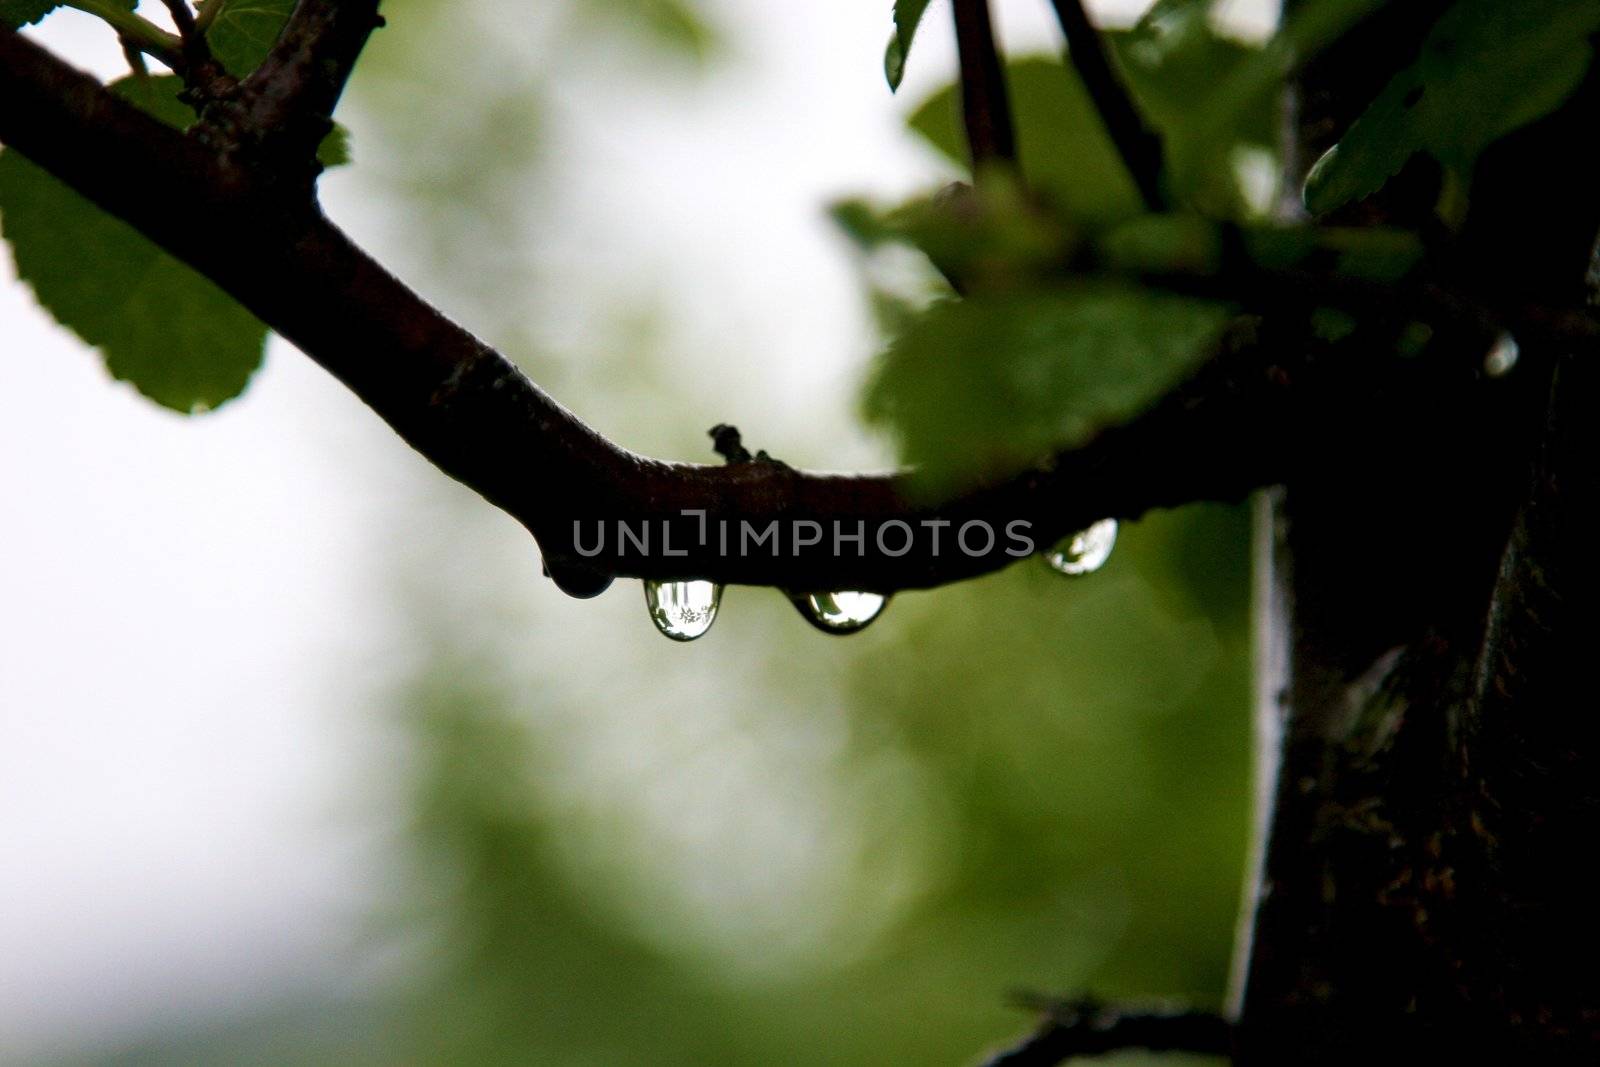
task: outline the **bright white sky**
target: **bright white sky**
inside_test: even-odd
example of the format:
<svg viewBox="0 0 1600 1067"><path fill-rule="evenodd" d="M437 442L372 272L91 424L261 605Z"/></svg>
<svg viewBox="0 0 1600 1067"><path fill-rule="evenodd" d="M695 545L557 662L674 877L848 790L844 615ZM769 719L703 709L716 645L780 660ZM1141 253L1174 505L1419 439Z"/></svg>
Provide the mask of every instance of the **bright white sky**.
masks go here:
<svg viewBox="0 0 1600 1067"><path fill-rule="evenodd" d="M244 398L205 418L185 419L162 411L106 377L98 356L38 312L0 255L0 778L0 1061L114 1040L173 1017L203 1019L274 994L363 981L352 950L387 871L386 822L355 786L373 768L377 710L408 628L395 614L392 576L371 561L393 535L391 503L435 475L339 385L288 346L274 340L264 370ZM713 8L734 46L733 59L700 93L657 98L616 87L581 103L610 135L579 139L563 151L563 165L589 179L566 237L579 279L642 271L691 312L677 330L720 337L699 373L726 385L738 419L796 433L827 410L846 443L834 453L797 457L810 465L853 465L873 453L847 430L854 376L870 343L853 269L821 219L820 205L843 193L891 194L928 183L937 164L898 134L900 109L949 77L954 47L936 4L897 100L886 92L879 67L890 2L726 0ZM360 111L341 115L354 130L358 165L324 182L332 214L404 273L408 249L361 167L383 153ZM89 17L63 11L37 35L82 66L112 77L124 68L110 35ZM1055 42L1043 0L1000 0L1002 35L1013 52ZM795 288L813 295L804 320L784 313ZM727 352L764 354L741 379ZM1264 4L1228 4L1244 26ZM1127 19L1143 4L1099 4ZM648 427L624 443L650 448Z"/></svg>

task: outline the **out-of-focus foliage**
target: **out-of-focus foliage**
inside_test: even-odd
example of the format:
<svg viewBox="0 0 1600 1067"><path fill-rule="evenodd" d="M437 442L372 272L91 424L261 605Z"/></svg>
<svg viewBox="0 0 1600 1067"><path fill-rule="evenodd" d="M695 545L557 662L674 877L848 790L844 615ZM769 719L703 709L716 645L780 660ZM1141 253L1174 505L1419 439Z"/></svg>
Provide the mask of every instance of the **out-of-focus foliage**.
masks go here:
<svg viewBox="0 0 1600 1067"><path fill-rule="evenodd" d="M1054 57L1009 63L1006 71L1028 193L988 174L978 193L922 199L885 213L856 202L839 206L834 216L865 246L902 238L917 246L968 298L901 314L902 329L877 366L868 394L868 416L889 427L930 488L948 489L982 475L1001 475L1138 414L1206 357L1227 315L1224 307L1117 284L1068 285L1056 280L1085 240L1144 211L1142 200L1074 67ZM1131 30L1107 34L1118 63L1167 152L1167 183L1185 206L1217 218L1244 218L1251 213L1237 170L1240 151L1272 152L1277 119L1270 83L1233 103L1225 125L1194 133L1193 115L1209 106L1216 88L1254 60L1256 50L1215 33L1203 3L1160 3ZM909 120L913 129L958 164L966 158L957 86L951 84L920 106ZM897 8L897 43L906 46L917 13Z"/></svg>
<svg viewBox="0 0 1600 1067"><path fill-rule="evenodd" d="M1434 26L1414 63L1397 74L1334 148L1319 161L1306 180L1304 197L1307 209L1319 215L1374 193L1415 154L1425 152L1466 179L1478 156L1494 141L1552 112L1579 86L1594 58L1593 34L1600 29L1600 0L1527 0L1512 5L1491 0L1459 0Z"/></svg>
<svg viewBox="0 0 1600 1067"><path fill-rule="evenodd" d="M903 458L917 466L927 488L946 490L1037 462L1056 450L1082 444L1104 428L1126 422L1193 370L1210 352L1229 315L1226 306L1125 285L1095 284L974 294L962 300L940 302L915 318L890 346L878 364L865 402L868 418L893 427Z"/></svg>
<svg viewBox="0 0 1600 1067"><path fill-rule="evenodd" d="M586 19L633 34L647 44L698 61L707 60L717 46L717 35L696 5L685 0L581 0L577 9Z"/></svg>
<svg viewBox="0 0 1600 1067"><path fill-rule="evenodd" d="M1188 5L1181 11L1147 17L1131 30L1107 34L1135 97L1162 138L1169 160L1169 183L1181 202L1222 218L1244 213L1234 158L1240 148L1275 149L1277 139L1274 85L1261 86L1229 111L1227 126L1196 132L1195 116L1209 107L1217 87L1252 59L1258 50L1214 34L1202 8ZM1064 214L1091 224L1113 221L1144 210L1141 199L1074 68L1056 57L1035 57L1009 63L1007 78L1026 180ZM964 164L967 150L960 126L959 93L954 83L924 102L910 119L913 128L952 160Z"/></svg>
<svg viewBox="0 0 1600 1067"><path fill-rule="evenodd" d="M575 873L570 857L624 847L627 801L594 791L560 805L539 804L540 782L571 776L558 765L560 723L597 718L553 689L517 690L471 683L491 672L447 654L412 696L419 765L417 919L435 930L435 976L415 989L392 1045L422 1063L726 1064L963 1062L1028 1025L1004 1000L1010 989L1094 989L1108 996L1176 995L1216 1004L1224 981L1247 818L1245 565L1241 516L1237 509L1202 508L1154 517L1128 530L1109 566L1092 580L1070 581L1033 566L895 604L868 633L845 641L814 635L769 591L735 590L697 665L665 657L649 691L659 710L621 710L640 724L693 715L699 702L726 699L750 725L730 750L754 768L807 755L761 747L820 718L846 723L839 782L862 782L847 802L886 813L884 854L923 841L891 923L786 964L785 934L752 927L715 952L669 931L683 918L626 851L598 862L620 885ZM675 763L691 756L664 735L646 734L633 775L642 791L682 776ZM692 682L730 675L752 646L726 627L759 625L768 663L718 698ZM878 909L873 881L845 878L827 908L846 930L853 912ZM664 834L695 834L697 801L652 811ZM758 816L775 786L744 775L737 823ZM781 851L798 847L827 864L828 841L801 842L774 827L770 862L788 865ZM791 678L810 672L820 679L807 691L790 691ZM604 597L638 599L631 582ZM704 876L726 876L716 861Z"/></svg>

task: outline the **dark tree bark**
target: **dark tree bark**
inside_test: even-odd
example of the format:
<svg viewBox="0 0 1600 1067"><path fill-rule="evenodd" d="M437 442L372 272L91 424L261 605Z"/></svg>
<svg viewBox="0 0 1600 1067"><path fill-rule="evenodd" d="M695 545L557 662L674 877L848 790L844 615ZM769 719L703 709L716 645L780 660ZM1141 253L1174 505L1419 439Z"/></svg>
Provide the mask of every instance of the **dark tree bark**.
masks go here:
<svg viewBox="0 0 1600 1067"><path fill-rule="evenodd" d="M1593 362L1555 346L1523 343L1520 364L1501 382L1459 380L1413 414L1411 439L1374 449L1347 432L1321 454L1298 457L1297 473L1272 505L1264 574L1265 647L1282 651L1281 675L1266 657L1261 706L1284 741L1235 1034L1238 1064L1390 1062L1595 1062L1600 1053L1600 925L1588 870L1600 829L1600 733L1580 653L1596 589L1596 378ZM1578 307L1600 215L1600 196L1571 153L1598 128L1600 96L1593 78L1560 113L1499 145L1482 161L1454 269L1521 295ZM1417 43L1439 4L1400 5L1308 69L1301 86L1302 164L1334 139ZM1437 172L1415 164L1365 214L1423 226L1438 190ZM1436 342L1467 352L1487 350L1490 339L1465 328Z"/></svg>

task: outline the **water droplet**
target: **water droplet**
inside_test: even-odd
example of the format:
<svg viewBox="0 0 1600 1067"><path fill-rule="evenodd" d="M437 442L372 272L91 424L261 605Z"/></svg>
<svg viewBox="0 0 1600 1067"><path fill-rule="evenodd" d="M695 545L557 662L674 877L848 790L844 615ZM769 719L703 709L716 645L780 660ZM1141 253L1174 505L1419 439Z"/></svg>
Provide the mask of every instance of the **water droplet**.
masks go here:
<svg viewBox="0 0 1600 1067"><path fill-rule="evenodd" d="M613 577L610 573L570 562L557 561L553 563L547 559L544 564L544 574L551 579L560 590L569 596L580 599L586 599L601 595L612 583Z"/></svg>
<svg viewBox="0 0 1600 1067"><path fill-rule="evenodd" d="M1510 372L1516 365L1520 357L1520 346L1514 337L1508 332L1502 332L1484 358L1483 368L1486 375L1492 378L1499 378Z"/></svg>
<svg viewBox="0 0 1600 1067"><path fill-rule="evenodd" d="M645 599L652 620L660 632L673 640L688 641L698 638L709 630L717 614L722 586L705 580L659 582L647 580L644 584Z"/></svg>
<svg viewBox="0 0 1600 1067"><path fill-rule="evenodd" d="M1064 575L1077 576L1094 572L1103 566L1112 552L1118 534L1118 522L1114 519L1104 519L1063 539L1043 557L1051 568Z"/></svg>
<svg viewBox="0 0 1600 1067"><path fill-rule="evenodd" d="M879 616L888 600L885 596L869 592L841 591L809 594L791 594L792 601L803 616L817 628L827 633L840 635L854 633L866 627Z"/></svg>

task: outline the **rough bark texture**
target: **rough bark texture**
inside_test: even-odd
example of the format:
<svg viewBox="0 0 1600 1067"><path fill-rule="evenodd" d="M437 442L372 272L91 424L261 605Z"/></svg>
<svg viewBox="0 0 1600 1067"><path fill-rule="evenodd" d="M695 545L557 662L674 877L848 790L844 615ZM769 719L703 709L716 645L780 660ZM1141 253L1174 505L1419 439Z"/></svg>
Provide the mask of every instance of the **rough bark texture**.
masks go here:
<svg viewBox="0 0 1600 1067"><path fill-rule="evenodd" d="M1600 744L1578 652L1595 592L1596 378L1592 361L1552 347L1525 344L1516 370L1499 382L1464 377L1411 416L1414 433L1401 447L1364 448L1359 434L1336 435L1342 446L1303 458L1275 509L1270 582L1286 600L1287 686L1264 697L1279 706L1284 746L1236 1037L1238 1064L1389 1062L1595 1062L1600 1052L1600 927L1588 873L1600 820ZM1540 300L1580 307L1600 199L1571 151L1596 129L1598 94L1592 80L1561 113L1497 146L1482 163L1456 269ZM1306 72L1299 126L1308 159L1331 141L1418 41L1436 3L1395 9ZM1421 224L1437 192L1437 173L1417 163L1366 214ZM1465 331L1438 344L1487 347L1488 339Z"/></svg>

